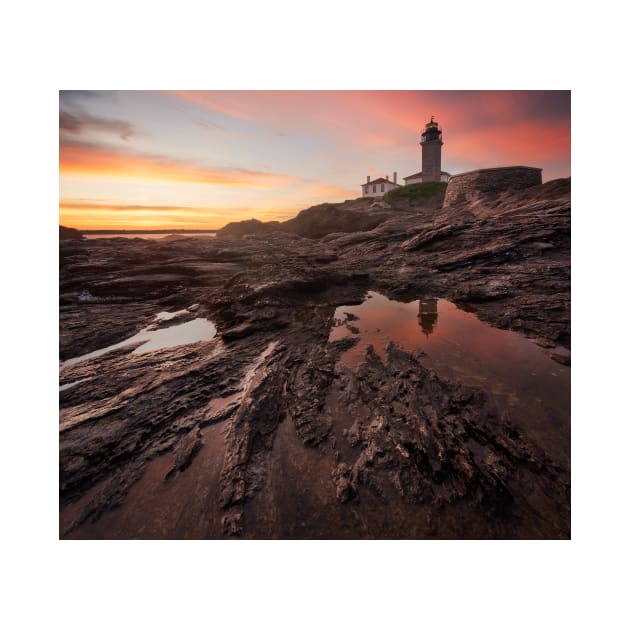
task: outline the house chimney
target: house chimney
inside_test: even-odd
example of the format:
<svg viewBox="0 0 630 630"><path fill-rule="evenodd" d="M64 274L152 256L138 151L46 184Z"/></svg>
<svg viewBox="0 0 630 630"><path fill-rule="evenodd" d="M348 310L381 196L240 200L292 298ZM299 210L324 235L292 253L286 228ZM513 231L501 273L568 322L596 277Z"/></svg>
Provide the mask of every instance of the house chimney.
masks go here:
<svg viewBox="0 0 630 630"><path fill-rule="evenodd" d="M368 174L367 178L367 182L369 185L370 181L370 177Z"/></svg>
<svg viewBox="0 0 630 630"><path fill-rule="evenodd" d="M397 182L397 172L394 172L393 175L393 183L396 184Z"/></svg>
<svg viewBox="0 0 630 630"><path fill-rule="evenodd" d="M386 175L386 180L389 181L389 177L390 176Z"/></svg>

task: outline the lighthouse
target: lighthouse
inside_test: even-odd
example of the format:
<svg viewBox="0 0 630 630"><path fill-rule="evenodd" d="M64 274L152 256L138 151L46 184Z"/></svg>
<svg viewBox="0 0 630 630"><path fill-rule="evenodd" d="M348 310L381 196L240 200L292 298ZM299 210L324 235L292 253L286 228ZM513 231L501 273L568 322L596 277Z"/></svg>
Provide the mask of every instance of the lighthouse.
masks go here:
<svg viewBox="0 0 630 630"><path fill-rule="evenodd" d="M442 131L432 115L430 121L426 124L422 133L420 142L422 155L422 169L420 172L404 178L405 185L427 182L446 182L450 178L450 174L441 170L441 154L443 142L442 137Z"/></svg>
<svg viewBox="0 0 630 630"><path fill-rule="evenodd" d="M443 143L442 138L442 132L437 123L432 115L430 122L427 123L421 136L422 162L422 166L423 182L432 181L441 181L441 152Z"/></svg>

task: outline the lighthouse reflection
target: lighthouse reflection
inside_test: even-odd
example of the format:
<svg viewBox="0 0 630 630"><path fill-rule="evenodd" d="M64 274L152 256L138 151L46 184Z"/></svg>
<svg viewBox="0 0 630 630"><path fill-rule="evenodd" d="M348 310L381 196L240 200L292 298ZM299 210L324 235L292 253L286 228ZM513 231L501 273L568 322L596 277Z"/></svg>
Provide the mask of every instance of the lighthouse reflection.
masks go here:
<svg viewBox="0 0 630 630"><path fill-rule="evenodd" d="M438 298L424 298L419 300L419 309L418 318L421 329L427 338L434 330L437 324L438 316Z"/></svg>
<svg viewBox="0 0 630 630"><path fill-rule="evenodd" d="M481 389L491 396L500 412L508 411L511 421L530 433L554 458L568 466L571 444L567 437L570 425L570 368L559 365L551 359L545 351L530 340L512 331L495 328L479 319L475 313L463 310L448 300L437 298L424 298L405 303L390 299L376 292L370 292L362 304L337 306L332 320L340 322L331 328L328 339L332 342L348 336L358 340L340 356L339 363L355 371L366 359L367 347L371 345L383 363L389 363L387 346L391 342L409 352L422 351L421 363L439 376ZM353 317L351 324L360 331L356 335L345 325L349 312ZM388 369L397 369L394 358Z"/></svg>

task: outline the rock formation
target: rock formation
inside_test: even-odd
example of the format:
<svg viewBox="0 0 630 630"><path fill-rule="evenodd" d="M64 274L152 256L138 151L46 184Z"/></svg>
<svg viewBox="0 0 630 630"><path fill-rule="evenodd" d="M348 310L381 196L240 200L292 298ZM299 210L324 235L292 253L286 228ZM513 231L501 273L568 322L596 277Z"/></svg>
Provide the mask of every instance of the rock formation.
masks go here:
<svg viewBox="0 0 630 630"><path fill-rule="evenodd" d="M60 225L59 228L59 240L79 240L83 238L83 236L78 230Z"/></svg>
<svg viewBox="0 0 630 630"><path fill-rule="evenodd" d="M388 208L369 208L370 199L313 207L286 223L229 225L214 238L184 238L176 240L107 239L60 241L60 358L64 360L122 341L150 323L157 312L199 307L182 318L208 317L218 325L216 339L139 355L125 347L89 361L61 367L60 416L61 537L152 538L262 538L566 538L570 536L569 462L552 457L549 449L497 408L486 392L446 378L423 364L422 357L391 344L384 359L369 349L356 371L338 362L357 336L328 342L336 306L360 303L368 289L405 302L426 295L446 297L494 326L513 330L552 347L570 348L570 180L476 195L475 202L442 207L441 199L404 199ZM79 301L84 290L98 300Z"/></svg>

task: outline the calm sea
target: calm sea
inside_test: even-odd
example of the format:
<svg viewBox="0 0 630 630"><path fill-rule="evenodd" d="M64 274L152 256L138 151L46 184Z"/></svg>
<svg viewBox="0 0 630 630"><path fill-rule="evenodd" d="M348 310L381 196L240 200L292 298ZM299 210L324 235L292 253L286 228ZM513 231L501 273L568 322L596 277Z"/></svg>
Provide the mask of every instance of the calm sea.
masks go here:
<svg viewBox="0 0 630 630"><path fill-rule="evenodd" d="M119 233L97 234L84 234L85 238L89 239L110 238L131 238L154 239L158 239L177 236L188 237L215 237L216 233L211 233L203 232L205 233L192 232L190 233Z"/></svg>

